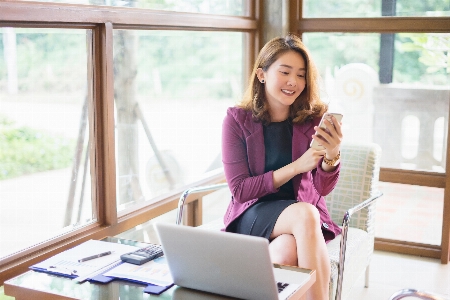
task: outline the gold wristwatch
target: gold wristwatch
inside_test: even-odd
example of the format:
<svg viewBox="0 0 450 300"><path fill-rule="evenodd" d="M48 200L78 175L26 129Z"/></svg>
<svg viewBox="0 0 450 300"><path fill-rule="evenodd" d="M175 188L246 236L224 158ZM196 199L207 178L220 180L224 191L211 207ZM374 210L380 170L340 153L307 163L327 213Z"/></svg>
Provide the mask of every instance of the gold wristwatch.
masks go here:
<svg viewBox="0 0 450 300"><path fill-rule="evenodd" d="M334 158L330 160L326 158L326 155L324 155L323 160L323 162L330 166L335 166L336 162L340 159L340 150L338 154L335 158Z"/></svg>

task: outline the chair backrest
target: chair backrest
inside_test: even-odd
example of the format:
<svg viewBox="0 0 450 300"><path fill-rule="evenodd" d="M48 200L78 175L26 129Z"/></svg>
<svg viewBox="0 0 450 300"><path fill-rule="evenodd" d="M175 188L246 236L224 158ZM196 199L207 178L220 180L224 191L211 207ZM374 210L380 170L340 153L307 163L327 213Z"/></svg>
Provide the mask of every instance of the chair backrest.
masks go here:
<svg viewBox="0 0 450 300"><path fill-rule="evenodd" d="M381 148L375 143L354 144L346 143L341 144L341 160L342 164L339 181L332 193L325 197L328 209L334 222L341 225L343 216L348 209L375 195L378 190L379 174L380 168ZM375 214L375 205L370 205L367 210L363 209L358 213L353 216L350 222L350 226L359 228L366 231L372 230L370 222L370 214Z"/></svg>

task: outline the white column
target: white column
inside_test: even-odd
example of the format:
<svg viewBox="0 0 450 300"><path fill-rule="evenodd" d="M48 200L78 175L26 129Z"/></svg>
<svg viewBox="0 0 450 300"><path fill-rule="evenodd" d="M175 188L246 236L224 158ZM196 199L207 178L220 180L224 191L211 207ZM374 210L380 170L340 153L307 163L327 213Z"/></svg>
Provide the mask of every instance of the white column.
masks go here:
<svg viewBox="0 0 450 300"><path fill-rule="evenodd" d="M4 57L7 69L7 90L9 94L17 94L18 90L17 62L16 40L16 36L14 28L8 27L4 27L3 30Z"/></svg>

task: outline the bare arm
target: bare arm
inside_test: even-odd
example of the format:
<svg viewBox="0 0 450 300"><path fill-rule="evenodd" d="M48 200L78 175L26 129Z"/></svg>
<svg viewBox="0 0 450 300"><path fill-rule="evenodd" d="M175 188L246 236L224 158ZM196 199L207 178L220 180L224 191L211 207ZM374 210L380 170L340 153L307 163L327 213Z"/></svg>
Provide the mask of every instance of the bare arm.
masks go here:
<svg viewBox="0 0 450 300"><path fill-rule="evenodd" d="M307 172L312 170L317 167L318 162L325 154L325 150L317 150L309 148L302 156L293 162L273 172L274 187L278 188L287 182L295 176L299 174Z"/></svg>

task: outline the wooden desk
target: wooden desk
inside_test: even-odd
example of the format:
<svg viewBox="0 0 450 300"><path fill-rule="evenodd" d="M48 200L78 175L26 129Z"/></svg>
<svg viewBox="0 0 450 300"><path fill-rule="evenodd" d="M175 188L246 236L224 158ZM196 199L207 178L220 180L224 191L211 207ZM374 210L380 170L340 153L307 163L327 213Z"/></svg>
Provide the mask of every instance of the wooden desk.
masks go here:
<svg viewBox="0 0 450 300"><path fill-rule="evenodd" d="M64 277L33 271L28 271L20 275L4 282L4 291L6 295L14 297L17 300L72 300L76 299L87 300L141 300L156 299L163 300L176 299L191 300L214 299L219 300L232 298L175 286L158 296L145 293L143 291L146 286L125 281L119 280L115 280L107 284L101 284L86 282L80 284ZM292 299L299 299L312 285L315 281L316 277L315 271L303 269L299 269L301 272L310 273L310 280L298 291ZM138 242L113 238L108 238L103 240L115 242L142 244Z"/></svg>

